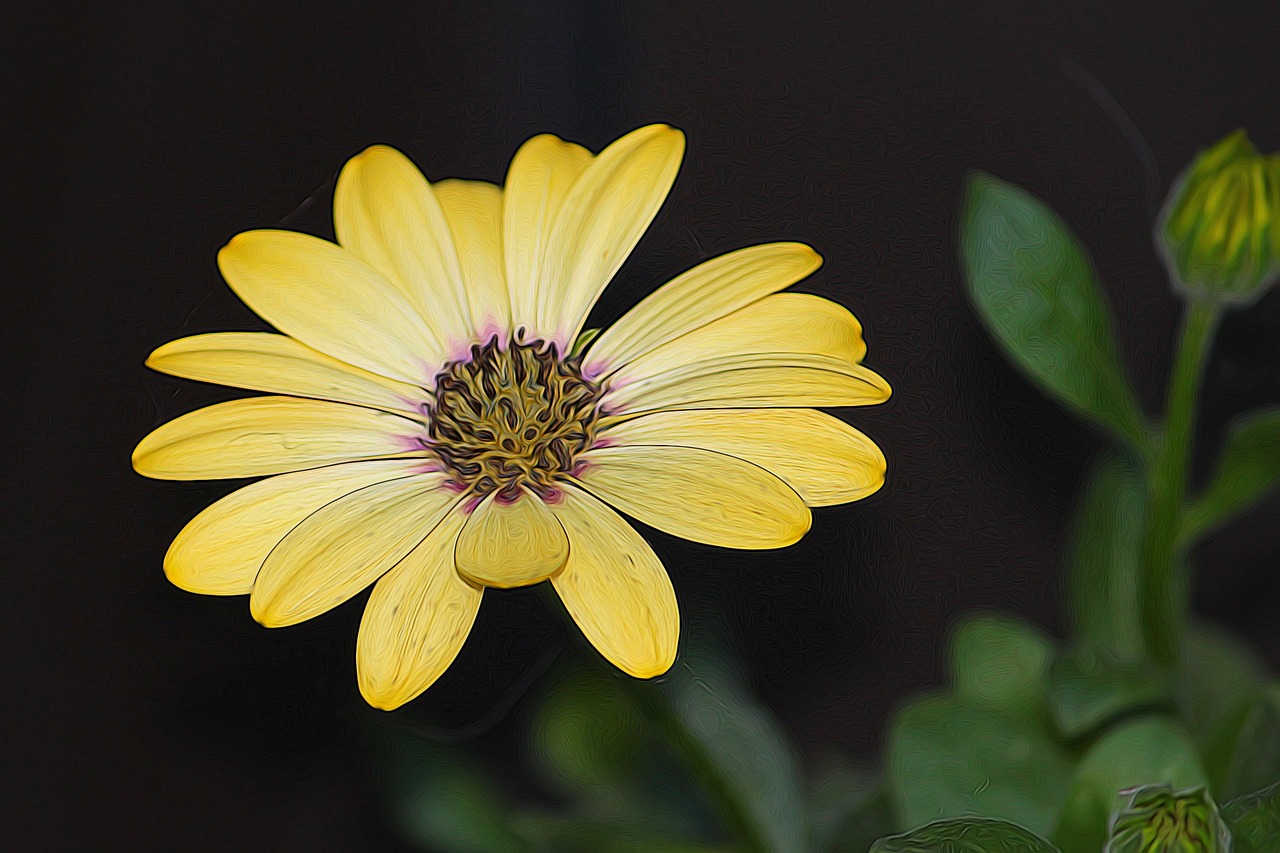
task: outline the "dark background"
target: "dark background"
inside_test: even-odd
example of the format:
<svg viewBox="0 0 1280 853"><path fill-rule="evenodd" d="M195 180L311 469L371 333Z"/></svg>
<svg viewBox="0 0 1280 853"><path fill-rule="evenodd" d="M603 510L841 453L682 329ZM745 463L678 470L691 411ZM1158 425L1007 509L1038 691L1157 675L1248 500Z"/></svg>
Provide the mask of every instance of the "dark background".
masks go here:
<svg viewBox="0 0 1280 853"><path fill-rule="evenodd" d="M690 146L672 195L594 315L606 323L668 278L703 259L753 243L794 238L816 246L827 264L803 286L850 306L867 327L871 364L895 385L891 403L847 415L881 444L890 460L888 487L865 502L816 511L813 533L787 552L737 553L650 535L671 572L687 619L720 612L738 635L757 689L810 756L828 747L874 761L887 714L906 693L940 679L940 643L957 613L984 605L1020 612L1062 636L1058 569L1066 517L1101 437L1050 402L1001 357L965 302L952 240L964 174L979 167L1029 188L1062 214L1090 248L1115 310L1122 349L1148 413L1157 413L1179 313L1151 242L1152 202L1196 151L1242 125L1264 151L1280 148L1280 15L1275 6L1165 3L781 4L417 3L398 11L229 0L215 4L28 4L7 13L3 206L5 329L18 384L10 390L4 596L6 820L21 849L398 849L377 813L377 778L356 737L365 708L354 685L354 643L363 597L303 626L270 632L251 621L245 599L190 596L165 582L160 558L184 521L237 484L150 482L130 472L129 451L148 430L180 413L244 393L150 374L141 363L151 348L202 331L265 328L218 278L214 254L237 231L281 225L329 237L332 181L345 159L377 141L404 149L430 177L500 178L523 139L547 130L597 149L636 126L662 120L685 130ZM400 715L424 725L465 726L506 703L511 681L567 636L566 656L593 661L571 627L535 593L490 595L465 650L445 678ZM1280 665L1278 500L1272 499L1197 552L1199 610L1238 629ZM1280 400L1280 298L1228 318L1210 365L1197 471L1239 410ZM1152 186L1133 145L1066 62L1098 78L1149 139L1158 173ZM518 710L479 743L496 755L520 743Z"/></svg>

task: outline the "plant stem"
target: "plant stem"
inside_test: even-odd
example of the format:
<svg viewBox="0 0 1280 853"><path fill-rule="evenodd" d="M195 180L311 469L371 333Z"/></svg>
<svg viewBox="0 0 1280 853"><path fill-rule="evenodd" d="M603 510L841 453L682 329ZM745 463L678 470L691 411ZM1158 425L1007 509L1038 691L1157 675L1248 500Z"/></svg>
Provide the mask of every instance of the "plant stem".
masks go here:
<svg viewBox="0 0 1280 853"><path fill-rule="evenodd" d="M1148 649L1158 664L1169 665L1175 660L1187 607L1187 587L1177 571L1181 561L1178 527L1187 489L1187 473L1202 375L1221 309L1212 303L1191 302L1185 312L1170 382L1164 417L1160 425L1161 434L1152 452L1150 475L1150 508L1142 550L1142 622Z"/></svg>

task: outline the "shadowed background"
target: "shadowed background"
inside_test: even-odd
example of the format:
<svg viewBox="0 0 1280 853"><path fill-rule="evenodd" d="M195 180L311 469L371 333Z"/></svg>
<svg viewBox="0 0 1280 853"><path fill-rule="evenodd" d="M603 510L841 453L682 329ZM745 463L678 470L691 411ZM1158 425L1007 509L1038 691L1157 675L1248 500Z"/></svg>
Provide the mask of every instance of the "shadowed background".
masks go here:
<svg viewBox="0 0 1280 853"><path fill-rule="evenodd" d="M1049 401L1001 357L964 300L952 238L964 174L979 167L1030 190L1059 212L1090 250L1116 314L1121 348L1148 413L1157 411L1179 314L1150 237L1155 201L1196 151L1242 125L1264 152L1280 148L1274 43L1280 10L1246 13L1209 5L992 3L939 10L925 4L712 4L423 4L398 11L226 2L214 12L162 3L24 10L4 39L8 152L3 227L9 353L19 384L11 393L6 585L6 767L17 788L4 802L20 842L51 849L90 847L112 838L134 849L397 849L377 810L377 776L355 736L364 707L353 678L356 631L364 596L302 626L269 632L251 621L246 599L194 597L166 583L160 558L183 523L237 484L150 482L130 472L129 451L146 432L181 413L245 393L151 374L141 363L155 346L186 334L265 327L220 281L214 255L234 233L283 226L330 238L333 179L347 158L380 141L404 150L429 176L501 180L513 151L530 135L550 131L596 150L636 126L662 120L685 130L690 144L672 195L587 325L605 325L670 277L712 256L761 241L804 240L825 256L825 267L799 286L850 307L867 328L869 363L895 386L890 404L842 413L881 444L890 462L888 486L871 500L816 511L813 532L785 552L731 552L644 531L670 570L684 613L723 612L760 694L808 752L831 746L872 761L889 711L910 691L939 680L940 640L957 614L982 605L1018 612L1061 634L1058 564L1064 521L1101 438ZM452 729L499 716L485 741L495 768L507 767L524 731L520 709L502 716L514 682L564 640L566 656L605 666L536 590L489 595L470 639L448 674L401 715L420 724ZM1280 665L1275 497L1211 540L1196 553L1199 611L1234 626ZM1215 447L1231 415L1280 398L1280 299L1274 294L1246 313L1228 316L1209 366L1200 443ZM1072 62L1101 81L1150 141L1158 174L1153 187L1130 140L1071 71Z"/></svg>

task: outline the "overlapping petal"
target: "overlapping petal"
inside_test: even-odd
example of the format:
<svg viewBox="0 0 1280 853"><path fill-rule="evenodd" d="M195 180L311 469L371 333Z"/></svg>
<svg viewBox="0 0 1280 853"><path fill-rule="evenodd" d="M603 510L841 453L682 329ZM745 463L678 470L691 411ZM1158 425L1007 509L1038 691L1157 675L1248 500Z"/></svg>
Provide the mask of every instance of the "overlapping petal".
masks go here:
<svg viewBox="0 0 1280 853"><path fill-rule="evenodd" d="M782 242L749 247L711 259L678 276L647 297L604 332L589 348L584 362L594 374L607 373L658 347L795 283L809 275L821 266L822 258L805 244Z"/></svg>
<svg viewBox="0 0 1280 853"><path fill-rule="evenodd" d="M792 354L784 356L746 356L694 365L660 374L645 380L619 386L605 396L605 404L609 411L623 415L672 410L717 408L797 408L859 406L881 403L889 398L891 390L884 378L862 365L850 365L843 360L814 354Z"/></svg>
<svg viewBox="0 0 1280 853"><path fill-rule="evenodd" d="M358 684L362 694L373 707L391 710L411 700L429 687L448 667L464 644L476 616L482 597L482 590L462 579L454 569L455 543L468 516L458 510L448 513L414 550L376 583L363 615L356 647Z"/></svg>
<svg viewBox="0 0 1280 853"><path fill-rule="evenodd" d="M649 225L670 190L684 153L684 135L667 125L652 125L638 129L616 141L590 162L570 188L552 228L536 286L538 302L537 328L565 351L581 329L591 307ZM521 239L519 234L508 234L508 239Z"/></svg>
<svg viewBox="0 0 1280 853"><path fill-rule="evenodd" d="M748 359L771 359L781 365L791 356L812 354L832 358L853 365L861 361L866 351L859 324L852 314L832 301L810 294L782 293L769 296L677 338L627 363L614 376L624 384L636 384L671 371L706 370Z"/></svg>
<svg viewBox="0 0 1280 853"><path fill-rule="evenodd" d="M675 660L679 636L679 612L674 590L663 565L643 538L612 509L587 493L569 485L564 491L562 500L551 507L570 539L569 558L562 571L552 577L552 582L564 605L589 641L605 658L628 674L648 679L666 672Z"/></svg>
<svg viewBox="0 0 1280 853"><path fill-rule="evenodd" d="M330 610L374 582L415 548L459 500L456 491L441 487L443 478L440 474L416 474L370 485L323 506L294 527L269 554L255 582L250 601L252 616L268 628L295 624Z"/></svg>
<svg viewBox="0 0 1280 853"><path fill-rule="evenodd" d="M140 442L131 457L135 471L159 479L188 480L249 477L276 474L341 462L404 454L409 447L408 438L421 430L420 424L401 416L377 410L338 403L279 396L234 399L188 413L157 428Z"/></svg>
<svg viewBox="0 0 1280 853"><path fill-rule="evenodd" d="M493 334L506 334L510 323L510 299L505 277L502 238L502 191L498 186L486 182L449 179L434 184L433 189L452 233L461 268L472 318L472 329L483 341Z"/></svg>
<svg viewBox="0 0 1280 853"><path fill-rule="evenodd" d="M153 369L184 378L286 395L313 398L396 411L415 412L423 393L420 388L375 374L332 358L284 335L250 332L225 332L198 335L175 340L155 350L145 363Z"/></svg>
<svg viewBox="0 0 1280 853"><path fill-rule="evenodd" d="M374 484L408 476L421 468L421 460L399 459L340 464L280 475L240 488L205 509L184 527L171 545L164 559L164 571L173 584L190 592L213 595L249 594L268 554L294 528L320 508L347 495Z"/></svg>
<svg viewBox="0 0 1280 853"><path fill-rule="evenodd" d="M877 491L885 483L886 459L875 443L861 432L829 415L809 409L776 409L742 410L725 409L660 412L626 421L607 431L608 440L617 445L668 445L703 448L746 460L775 474L797 492L808 506L827 506L861 499Z"/></svg>
<svg viewBox="0 0 1280 853"><path fill-rule="evenodd" d="M465 577L477 584L500 588L524 586L547 579L563 567L568 556L569 544L564 528L542 499L522 490L515 500L499 499L494 492L482 501L471 515L458 540L456 554L457 569Z"/></svg>
<svg viewBox="0 0 1280 853"><path fill-rule="evenodd" d="M454 348L473 332L469 303L462 270L449 224L430 184L412 162L399 151L379 144L370 148L350 160L340 174L335 191L334 220L338 243L358 256L394 284L438 338Z"/></svg>
<svg viewBox="0 0 1280 853"><path fill-rule="evenodd" d="M580 479L584 488L617 509L667 533L707 544L744 549L778 548L797 542L811 526L810 513L800 495L769 471L741 459L701 448L670 446L618 446L592 450L582 457L588 464Z"/></svg>
<svg viewBox="0 0 1280 853"><path fill-rule="evenodd" d="M531 332L538 332L538 295L555 224L572 187L594 158L586 149L549 134L532 137L520 147L511 163L503 192L503 214L502 227L505 267L511 303L512 330L524 327Z"/></svg>
<svg viewBox="0 0 1280 853"><path fill-rule="evenodd" d="M252 310L279 330L328 355L370 371L413 384L425 382L445 359L448 342L431 329L401 288L353 253L317 237L286 231L264 230L238 234L219 252L218 264L229 285Z"/></svg>

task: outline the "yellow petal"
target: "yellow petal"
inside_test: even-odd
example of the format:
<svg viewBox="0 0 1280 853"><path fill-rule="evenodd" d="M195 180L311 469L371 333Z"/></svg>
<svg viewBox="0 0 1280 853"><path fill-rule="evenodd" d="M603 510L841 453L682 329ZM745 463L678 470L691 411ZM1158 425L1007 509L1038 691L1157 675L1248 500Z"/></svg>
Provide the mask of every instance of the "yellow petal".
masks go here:
<svg viewBox="0 0 1280 853"><path fill-rule="evenodd" d="M487 339L491 334L508 332L510 322L510 303L503 266L502 225L502 193L498 186L486 182L449 179L434 184L433 188L451 230L460 262L471 312L473 329L481 339Z"/></svg>
<svg viewBox="0 0 1280 853"><path fill-rule="evenodd" d="M287 336L252 332L229 332L197 335L172 341L153 352L145 364L161 372L190 379L280 394L329 400L396 411L416 412L416 402L425 396L420 388L380 376L329 357Z"/></svg>
<svg viewBox="0 0 1280 853"><path fill-rule="evenodd" d="M568 541L563 528L546 504L538 497L522 491L513 502L496 499L492 493L473 512L457 543L456 559L458 571L466 578L479 585L507 588L529 585L547 579L562 568L568 555Z"/></svg>
<svg viewBox="0 0 1280 853"><path fill-rule="evenodd" d="M454 546L467 517L457 510L449 513L409 555L377 582L366 606L359 631L356 651L358 683L361 693L371 705L388 711L398 707L422 693L448 668L463 645L472 626L482 598L482 591L463 580L454 569Z"/></svg>
<svg viewBox="0 0 1280 853"><path fill-rule="evenodd" d="M537 327L538 294L553 226L569 192L593 157L586 149L547 134L531 138L518 150L511 163L503 193L503 216L502 229L505 265L511 308L512 327L524 326L534 335L541 331Z"/></svg>
<svg viewBox="0 0 1280 853"><path fill-rule="evenodd" d="M440 486L444 478L435 474L417 474L368 486L325 505L298 524L267 557L254 585L249 605L255 619L269 628L299 623L334 608L372 583L412 551L458 502L457 492Z"/></svg>
<svg viewBox="0 0 1280 853"><path fill-rule="evenodd" d="M398 415L344 404L287 397L260 397L231 400L191 412L159 427L142 440L133 452L133 466L139 474L160 479L185 480L252 477L286 472L341 462L405 454L410 448L411 437L423 431L420 424Z"/></svg>
<svg viewBox="0 0 1280 853"><path fill-rule="evenodd" d="M810 527L810 512L799 495L775 475L746 461L712 451L686 447L628 446L597 449L582 456L589 464L580 479L586 489L609 504L644 523L680 537L712 545L744 549L780 548L798 541Z"/></svg>
<svg viewBox="0 0 1280 853"><path fill-rule="evenodd" d="M603 402L609 410L627 415L656 411L707 408L800 408L874 405L888 399L892 390L882 377L862 365L850 365L840 360L816 355L795 354L787 356L740 357L733 361L690 366L617 388L606 395Z"/></svg>
<svg viewBox="0 0 1280 853"><path fill-rule="evenodd" d="M564 605L589 641L608 660L633 677L650 678L666 672L675 660L679 635L679 612L674 591L666 570L643 538L610 508L588 494L569 485L564 491L564 499L551 507L569 535L570 555L564 569L551 580Z"/></svg>
<svg viewBox="0 0 1280 853"><path fill-rule="evenodd" d="M341 464L281 475L263 480L233 492L205 509L182 529L165 555L164 571L172 583L190 592L213 595L248 594L267 555L291 530L319 508L346 495L373 484L405 476L422 467L421 460L400 459Z"/></svg>
<svg viewBox="0 0 1280 853"><path fill-rule="evenodd" d="M822 263L821 257L810 247L797 243L775 243L745 248L710 260L684 273L651 294L600 335L587 352L586 362L596 373L609 372L663 344L793 284L815 271Z"/></svg>
<svg viewBox="0 0 1280 853"><path fill-rule="evenodd" d="M861 499L877 491L884 483L887 462L882 452L867 436L834 417L808 409L769 409L761 410L702 410L662 412L635 418L610 429L603 435L615 445L669 445L704 448L743 459L774 473L798 493L808 506L827 506Z"/></svg>
<svg viewBox="0 0 1280 853"><path fill-rule="evenodd" d="M665 125L652 125L638 129L613 143L589 164L570 190L552 230L538 285L538 328L560 343L562 351L575 339L595 301L645 231L665 199L677 174L684 151L684 134Z"/></svg>
<svg viewBox="0 0 1280 853"><path fill-rule="evenodd" d="M339 244L354 253L394 284L440 340L455 348L472 334L470 311L461 268L448 223L428 181L407 157L391 147L375 145L350 160L341 172L335 189L334 210L335 229Z"/></svg>
<svg viewBox="0 0 1280 853"><path fill-rule="evenodd" d="M707 372L746 357L805 355L810 354L830 357L851 365L861 361L866 351L859 323L850 312L829 300L809 294L784 293L769 296L665 344L623 366L615 375L621 383L635 383L671 371L695 366L699 372Z"/></svg>
<svg viewBox="0 0 1280 853"><path fill-rule="evenodd" d="M432 331L398 287L350 251L317 238L292 232L263 230L239 234L218 254L219 267L231 287L249 307L279 330L328 355L379 374L415 384L426 381L445 358L447 343Z"/></svg>

